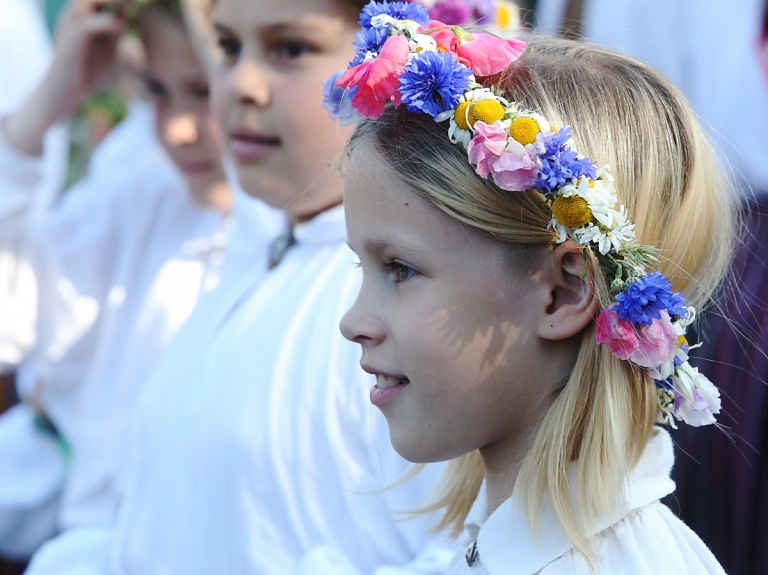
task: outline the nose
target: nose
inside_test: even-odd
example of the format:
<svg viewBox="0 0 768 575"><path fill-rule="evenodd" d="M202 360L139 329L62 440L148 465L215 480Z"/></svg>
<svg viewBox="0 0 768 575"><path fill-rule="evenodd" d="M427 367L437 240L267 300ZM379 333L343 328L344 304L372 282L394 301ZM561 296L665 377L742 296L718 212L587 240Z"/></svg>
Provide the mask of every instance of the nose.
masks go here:
<svg viewBox="0 0 768 575"><path fill-rule="evenodd" d="M383 323L377 315L370 312L368 307L364 298L364 293L361 291L352 307L345 313L340 322L339 327L342 334L345 338L364 347L372 347L380 344L386 339L386 331Z"/></svg>
<svg viewBox="0 0 768 575"><path fill-rule="evenodd" d="M165 139L170 145L178 147L194 144L199 139L199 128L197 122L197 118L191 113L181 113L170 117L166 123L165 128Z"/></svg>
<svg viewBox="0 0 768 575"><path fill-rule="evenodd" d="M263 108L268 107L271 103L272 95L269 81L268 72L254 60L246 58L242 58L232 70L231 87L234 99L241 105Z"/></svg>

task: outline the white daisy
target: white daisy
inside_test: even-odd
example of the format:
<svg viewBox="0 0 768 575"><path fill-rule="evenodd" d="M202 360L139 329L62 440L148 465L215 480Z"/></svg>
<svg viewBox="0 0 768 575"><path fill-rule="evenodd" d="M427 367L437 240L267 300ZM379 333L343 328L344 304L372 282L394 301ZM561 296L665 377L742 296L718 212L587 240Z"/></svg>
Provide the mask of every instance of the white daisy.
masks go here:
<svg viewBox="0 0 768 575"><path fill-rule="evenodd" d="M610 220L606 220L610 225L589 223L587 226L574 230L574 236L580 244L585 245L591 243L596 243L601 254L605 255L612 249L619 251L622 245L629 242L634 239L634 229L635 225L627 220L625 207L622 205L619 211L609 210Z"/></svg>
<svg viewBox="0 0 768 575"><path fill-rule="evenodd" d="M463 103L467 102L476 103L484 100L493 99L497 101L507 110L509 103L505 99L495 95L489 88L476 88L466 92L464 95L459 98L459 103L455 109L449 110L440 114L436 118L437 122L450 120L450 124L448 132L451 142L455 144L460 142L466 149L472 139L473 135L473 130L464 128L458 125L455 117L456 111ZM470 126L469 117L469 106L465 106L464 111L466 116L464 119L464 125ZM470 77L470 83L475 82L474 77ZM505 129L509 129L507 124Z"/></svg>

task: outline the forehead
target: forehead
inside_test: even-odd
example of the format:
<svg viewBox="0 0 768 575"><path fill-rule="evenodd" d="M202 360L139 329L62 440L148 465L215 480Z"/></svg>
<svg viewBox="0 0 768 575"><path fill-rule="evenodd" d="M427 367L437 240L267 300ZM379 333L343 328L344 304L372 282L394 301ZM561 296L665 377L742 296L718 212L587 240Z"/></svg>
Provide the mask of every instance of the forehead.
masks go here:
<svg viewBox="0 0 768 575"><path fill-rule="evenodd" d="M329 21L338 21L345 24L353 24L354 20L349 15L349 10L336 1L332 0L217 0L214 7L213 16L215 22L240 29L250 28L256 30L263 27L320 26L327 25Z"/></svg>
<svg viewBox="0 0 768 575"><path fill-rule="evenodd" d="M440 210L396 175L397 167L389 166L369 140L365 138L354 146L347 169L344 188L344 200L350 239L354 248L359 249L354 243L358 240L374 244L407 242L421 245L441 252L462 253L469 244L479 248L498 248L497 242L468 226L463 225Z"/></svg>

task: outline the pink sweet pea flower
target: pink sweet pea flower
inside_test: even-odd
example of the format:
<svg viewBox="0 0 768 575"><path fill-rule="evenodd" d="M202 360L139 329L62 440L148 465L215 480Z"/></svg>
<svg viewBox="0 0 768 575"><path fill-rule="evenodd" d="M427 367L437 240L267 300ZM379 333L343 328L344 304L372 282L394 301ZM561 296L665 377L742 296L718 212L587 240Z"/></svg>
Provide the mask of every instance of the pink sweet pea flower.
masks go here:
<svg viewBox="0 0 768 575"><path fill-rule="evenodd" d="M675 395L674 413L678 418L693 426L701 426L716 423L715 415L721 411L721 403L719 391L709 379L698 371L699 370L686 362L679 366L672 379Z"/></svg>
<svg viewBox="0 0 768 575"><path fill-rule="evenodd" d="M493 180L500 188L510 191L523 191L529 188L537 176L540 166L540 162L534 153L528 149L523 149L523 156L505 150L507 146L508 136L505 130L498 124L489 125L479 121L474 125L475 133L467 149L469 161L476 166L476 172L482 177L487 179L489 175L493 175Z"/></svg>
<svg viewBox="0 0 768 575"><path fill-rule="evenodd" d="M492 75L505 70L510 63L518 59L525 49L526 43L522 41L505 39L485 33L470 34L458 27L452 27L434 19L424 27L424 31L433 38L439 47L453 54L462 64L471 69L476 76L483 77Z"/></svg>
<svg viewBox="0 0 768 575"><path fill-rule="evenodd" d="M507 144L507 134L501 126L494 124L492 126L479 121L474 126L475 132L473 137L468 146L467 150L469 161L476 166L476 172L483 178L488 178L489 174L493 171L493 165L501 156Z"/></svg>
<svg viewBox="0 0 768 575"><path fill-rule="evenodd" d="M508 191L524 191L530 188L537 176L540 168L540 162L536 155L529 149L525 149L523 157L511 152L504 152L500 157L493 165L493 178L495 183L501 188Z"/></svg>
<svg viewBox="0 0 768 575"><path fill-rule="evenodd" d="M356 85L357 89L351 101L351 105L364 116L373 119L379 118L383 112L387 101L392 101L396 106L400 104L399 79L408 60L409 46L407 38L402 35L396 35L388 38L382 47L381 51L377 57L363 62L347 70L336 83L337 87L348 89Z"/></svg>
<svg viewBox="0 0 768 575"><path fill-rule="evenodd" d="M620 359L625 360L638 350L640 344L634 329L631 323L620 318L616 312L610 308L604 308L596 320L596 342L607 345L612 353Z"/></svg>
<svg viewBox="0 0 768 575"><path fill-rule="evenodd" d="M677 350L678 336L667 311L662 309L660 319L653 319L650 325L644 324L637 328L638 348L628 358L637 365L649 368L655 368L673 359Z"/></svg>

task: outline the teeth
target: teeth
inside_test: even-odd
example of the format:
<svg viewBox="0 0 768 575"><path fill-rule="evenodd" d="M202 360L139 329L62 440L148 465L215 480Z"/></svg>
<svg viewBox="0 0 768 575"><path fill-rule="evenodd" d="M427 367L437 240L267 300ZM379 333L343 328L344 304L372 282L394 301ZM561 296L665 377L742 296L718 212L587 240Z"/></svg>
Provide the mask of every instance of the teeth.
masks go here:
<svg viewBox="0 0 768 575"><path fill-rule="evenodd" d="M377 378L377 388L386 388L391 387L410 382L406 379L397 378L391 377L387 377L380 375Z"/></svg>

